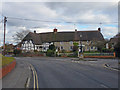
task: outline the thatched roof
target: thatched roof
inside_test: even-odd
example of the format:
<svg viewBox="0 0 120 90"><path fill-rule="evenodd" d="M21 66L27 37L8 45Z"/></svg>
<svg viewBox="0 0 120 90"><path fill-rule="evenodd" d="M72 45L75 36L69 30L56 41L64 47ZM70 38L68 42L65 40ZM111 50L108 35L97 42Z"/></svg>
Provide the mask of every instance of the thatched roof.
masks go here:
<svg viewBox="0 0 120 90"><path fill-rule="evenodd" d="M100 31L96 30L97 31L82 31L68 32L55 32L41 33L33 33L31 32L27 35L26 36L23 40L23 41L28 40L32 40L34 44L41 44L45 42L60 42L75 41L79 41L79 40L83 41L98 40L104 40L103 36Z"/></svg>

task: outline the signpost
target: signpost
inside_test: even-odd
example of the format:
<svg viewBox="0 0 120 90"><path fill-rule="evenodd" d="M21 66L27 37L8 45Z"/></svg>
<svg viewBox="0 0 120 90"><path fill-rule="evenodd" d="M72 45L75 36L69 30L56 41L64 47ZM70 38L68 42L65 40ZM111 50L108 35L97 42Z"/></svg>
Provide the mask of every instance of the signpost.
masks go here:
<svg viewBox="0 0 120 90"><path fill-rule="evenodd" d="M83 46L81 41L80 40L80 45L78 45L79 49L78 47L78 56L81 60L82 59L84 58L83 49L84 44Z"/></svg>

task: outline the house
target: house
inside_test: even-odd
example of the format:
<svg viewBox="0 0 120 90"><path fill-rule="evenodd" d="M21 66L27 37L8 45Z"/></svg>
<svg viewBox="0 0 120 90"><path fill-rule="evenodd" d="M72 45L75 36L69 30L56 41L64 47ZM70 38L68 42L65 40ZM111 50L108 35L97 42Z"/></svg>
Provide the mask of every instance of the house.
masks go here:
<svg viewBox="0 0 120 90"><path fill-rule="evenodd" d="M14 49L14 45L12 44L5 44L5 54L13 54ZM3 53L3 46L1 46L2 51Z"/></svg>
<svg viewBox="0 0 120 90"><path fill-rule="evenodd" d="M21 45L20 45L23 52L33 52L34 50L41 51L47 51L47 50L51 44L54 44L56 48L56 50L60 50L60 51L64 50L67 51L71 51L73 50L74 42L78 43L80 45L82 44L84 52L85 51L90 51L88 50L97 51L97 47L92 45L93 41L95 40L100 41L104 40L104 38L101 32L101 30L99 27L98 30L86 31L78 31L76 30L72 32L58 32L58 29L54 28L56 29L53 29L53 32L40 33L36 33L36 32L35 30L33 34L33 32L29 32L24 38L21 43Z"/></svg>
<svg viewBox="0 0 120 90"><path fill-rule="evenodd" d="M110 39L109 43L109 47L113 49L115 48L113 47L117 44L119 37L120 39L120 33L118 33L118 34L114 36L114 37Z"/></svg>

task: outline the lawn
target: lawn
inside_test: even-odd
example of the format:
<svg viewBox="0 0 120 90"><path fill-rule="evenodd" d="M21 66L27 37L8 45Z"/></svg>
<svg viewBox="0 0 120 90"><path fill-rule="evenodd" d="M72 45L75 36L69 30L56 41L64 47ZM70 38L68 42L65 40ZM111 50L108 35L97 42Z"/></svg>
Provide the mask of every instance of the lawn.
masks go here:
<svg viewBox="0 0 120 90"><path fill-rule="evenodd" d="M9 64L15 60L13 57L8 57L2 56L0 53L0 63L3 63L1 64L3 65L0 64L0 68L2 66L2 67Z"/></svg>

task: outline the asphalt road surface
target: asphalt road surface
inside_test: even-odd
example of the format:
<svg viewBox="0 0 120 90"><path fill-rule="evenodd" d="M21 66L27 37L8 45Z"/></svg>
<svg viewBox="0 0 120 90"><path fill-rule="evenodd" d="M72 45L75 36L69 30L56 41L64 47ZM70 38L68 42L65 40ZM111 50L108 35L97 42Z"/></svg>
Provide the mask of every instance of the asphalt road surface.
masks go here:
<svg viewBox="0 0 120 90"><path fill-rule="evenodd" d="M26 62L27 62L33 65L37 73L38 77L38 82L39 88L118 88L118 73L117 71L113 71L105 68L104 67L100 67L87 65L72 62L70 58L58 58L40 57L25 57L23 58L16 58L17 62L19 61Z"/></svg>
<svg viewBox="0 0 120 90"><path fill-rule="evenodd" d="M28 57L29 58L18 58L18 60L21 60L26 61L32 64L36 70L37 71L39 86L39 88L118 88L118 72L106 69L107 68L101 67L91 66L77 63L71 62L70 58L39 58L41 57L36 58L32 58Z"/></svg>

